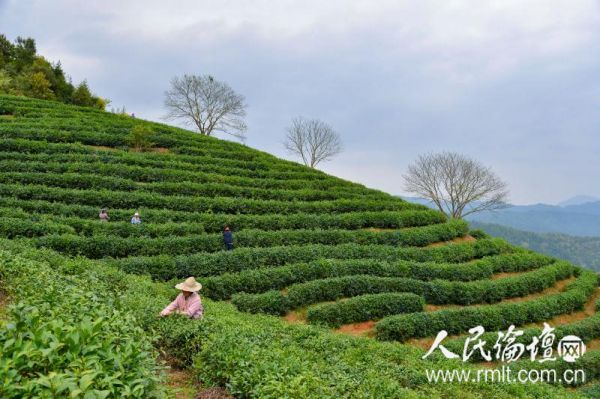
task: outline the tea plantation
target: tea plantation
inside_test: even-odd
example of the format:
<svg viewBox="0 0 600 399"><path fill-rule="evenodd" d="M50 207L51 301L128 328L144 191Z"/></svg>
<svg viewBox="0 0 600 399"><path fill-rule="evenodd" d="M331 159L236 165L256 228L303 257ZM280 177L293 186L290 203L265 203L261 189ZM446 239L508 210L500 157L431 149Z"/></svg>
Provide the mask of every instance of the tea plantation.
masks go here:
<svg viewBox="0 0 600 399"><path fill-rule="evenodd" d="M238 398L545 398L600 397L600 303L598 274L550 257L524 250L470 229L464 221L446 219L443 214L241 145L130 117L23 97L0 96L0 397L5 398L157 398L174 396L166 381L165 358L171 366L189 369L205 387L219 386ZM516 341L526 343L541 333L545 321L555 327L556 336L578 335L587 345L587 353L575 363L517 360L515 367L564 370L567 366L585 370L587 380L572 384L514 384L493 382L429 383L425 371L433 369L477 370L491 365L476 353L468 362L443 357L439 352L422 359L440 329L449 331L443 346L459 354L472 326L482 325L488 348L492 348L497 331L516 325L525 332ZM203 284L204 319L192 320L177 316L158 318L159 311L175 297L174 283L193 275ZM152 148L142 153L130 150L130 133L135 125L152 129ZM226 224L234 233L234 250L225 251L221 231ZM135 211L141 214L142 224L133 226L129 221ZM108 208L109 223L97 218L100 208Z"/></svg>

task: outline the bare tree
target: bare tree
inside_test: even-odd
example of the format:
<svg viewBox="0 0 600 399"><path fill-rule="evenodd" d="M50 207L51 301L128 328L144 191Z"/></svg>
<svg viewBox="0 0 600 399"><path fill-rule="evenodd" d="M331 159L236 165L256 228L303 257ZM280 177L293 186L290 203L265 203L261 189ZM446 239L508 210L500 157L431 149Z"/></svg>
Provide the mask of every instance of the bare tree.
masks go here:
<svg viewBox="0 0 600 399"><path fill-rule="evenodd" d="M292 124L287 130L286 140L284 144L285 148L291 153L300 156L304 164L312 168L316 167L318 163L329 160L342 151L342 143L339 135L335 132L331 126L317 119L308 119L301 117L297 117L292 120Z"/></svg>
<svg viewBox="0 0 600 399"><path fill-rule="evenodd" d="M244 97L236 93L227 83L218 81L209 75L194 76L189 74L182 77L174 77L171 81L171 89L165 92L165 105L169 111L165 119L180 119L188 124L196 127L200 133L209 136L216 132L220 132L228 134L243 140L245 137L244 133L247 127L244 121L246 114L246 106Z"/></svg>
<svg viewBox="0 0 600 399"><path fill-rule="evenodd" d="M410 165L407 172L404 176L406 191L430 200L443 212L452 218L461 218L474 213L489 210L494 210L507 207L508 194L507 185L489 168L484 166L477 161L457 153L443 152L444 153L421 155L414 164Z"/></svg>

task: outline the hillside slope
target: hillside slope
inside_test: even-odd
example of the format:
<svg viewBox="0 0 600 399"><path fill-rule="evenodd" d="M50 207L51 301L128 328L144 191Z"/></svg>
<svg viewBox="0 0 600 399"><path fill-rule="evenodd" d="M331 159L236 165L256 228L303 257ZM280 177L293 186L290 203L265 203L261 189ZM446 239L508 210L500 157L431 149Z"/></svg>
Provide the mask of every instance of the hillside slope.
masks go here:
<svg viewBox="0 0 600 399"><path fill-rule="evenodd" d="M38 390L95 391L104 396L159 397L165 395L151 342L174 364L192 369L206 386L223 386L235 397L351 398L450 397L579 397L579 393L544 384L458 383L428 384L427 369L479 369L476 358L469 364L435 355L421 360L436 333L444 327L453 336L447 345L459 345L477 321L490 332L522 325L528 338L541 332L541 323L550 319L559 337L575 333L591 348L577 364L588 376L581 393L597 393L600 327L597 275L561 261L514 247L501 240L469 236L466 222L450 221L438 212L240 145L149 122L98 111L23 98L0 97L0 233L9 240L0 241L1 288L18 307L8 313L8 321L18 319L26 306L29 314L51 314L62 324L58 327L42 316L14 326L41 331L70 326L69 334L55 333L59 347L36 341L40 353L56 353L42 367L9 363L7 370L16 370L2 396L13 397ZM87 370L58 348L74 347L72 334L88 331L88 320L73 310L73 302L97 304L92 315L110 346ZM202 281L206 316L201 322L175 317L160 320L155 316L174 296L173 281L192 275ZM142 153L129 151L129 133L138 124L153 129L153 150ZM115 384L111 377L111 353L136 354L118 359L128 378ZM233 229L235 250L225 252L221 232L225 224ZM12 348L17 341L9 330L0 336L0 344ZM61 378L61 384L39 384L38 377ZM108 208L110 222L98 221L99 208ZM141 226L128 223L136 210L143 217ZM523 369L539 368L541 364L521 361ZM547 366L561 370L570 365L559 361ZM112 307L120 313L99 320ZM39 290L20 289L29 281ZM122 342L131 343L126 352L121 351Z"/></svg>
<svg viewBox="0 0 600 399"><path fill-rule="evenodd" d="M583 237L571 236L566 234L550 233L538 233L520 230L505 226L478 222L471 222L472 228L481 229L495 237L500 237L515 245L519 246L560 258L591 269L600 272L600 237Z"/></svg>
<svg viewBox="0 0 600 399"><path fill-rule="evenodd" d="M559 233L583 237L600 236L600 202L597 201L583 204L564 206L542 205L516 206L502 210L472 215L469 219L475 221L486 223L503 225L522 230L538 233Z"/></svg>

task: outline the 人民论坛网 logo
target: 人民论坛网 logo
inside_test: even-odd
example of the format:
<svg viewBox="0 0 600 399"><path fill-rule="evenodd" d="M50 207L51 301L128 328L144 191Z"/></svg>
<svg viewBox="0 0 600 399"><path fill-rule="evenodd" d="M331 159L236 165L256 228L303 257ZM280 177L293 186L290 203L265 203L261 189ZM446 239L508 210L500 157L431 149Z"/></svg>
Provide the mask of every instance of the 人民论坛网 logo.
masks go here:
<svg viewBox="0 0 600 399"><path fill-rule="evenodd" d="M519 360L523 355L527 355L531 361L537 361L541 363L555 361L560 358L566 362L573 363L586 353L586 347L584 343L579 337L572 335L565 336L558 341L554 329L544 322L544 328L540 334L525 340L524 330L517 330L513 324L505 331L498 331L494 340L488 342L494 342L490 348L484 337L485 329L481 326L472 327L469 331L469 335L464 342L462 354L460 355L451 351L441 343L448 335L447 330L441 330L437 335L430 349L422 358L428 358L437 348L448 359L462 358L465 362L478 352L483 360L490 361L494 360L509 363Z"/></svg>

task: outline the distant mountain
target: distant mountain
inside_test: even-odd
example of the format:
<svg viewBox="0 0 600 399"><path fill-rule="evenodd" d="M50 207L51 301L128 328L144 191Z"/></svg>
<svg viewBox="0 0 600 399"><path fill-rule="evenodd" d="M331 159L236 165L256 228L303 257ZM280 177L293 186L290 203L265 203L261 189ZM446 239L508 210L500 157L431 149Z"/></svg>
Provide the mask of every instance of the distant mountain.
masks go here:
<svg viewBox="0 0 600 399"><path fill-rule="evenodd" d="M586 203L600 201L600 198L595 197L587 195L578 195L573 197L559 203L558 202L558 206L564 207L573 205L577 205L586 204Z"/></svg>
<svg viewBox="0 0 600 399"><path fill-rule="evenodd" d="M577 237L564 234L550 233L537 233L518 230L510 227L478 222L471 222L471 227L477 229L483 230L492 236L501 237L505 239L512 244L520 246L563 259L600 272L600 237Z"/></svg>
<svg viewBox="0 0 600 399"><path fill-rule="evenodd" d="M515 206L503 210L492 212L484 212L467 217L471 220L508 226L522 230L541 233L559 233L577 236L600 236L600 201L586 203L579 205L572 205L563 207L547 205Z"/></svg>
<svg viewBox="0 0 600 399"><path fill-rule="evenodd" d="M558 233L586 237L600 237L600 201L563 206L543 204L523 205L512 206L502 210L483 212L467 216L468 220L507 226L526 231L541 233ZM403 197L409 201L419 203L434 207L432 203L423 199L412 197ZM576 202L580 195L564 202Z"/></svg>

